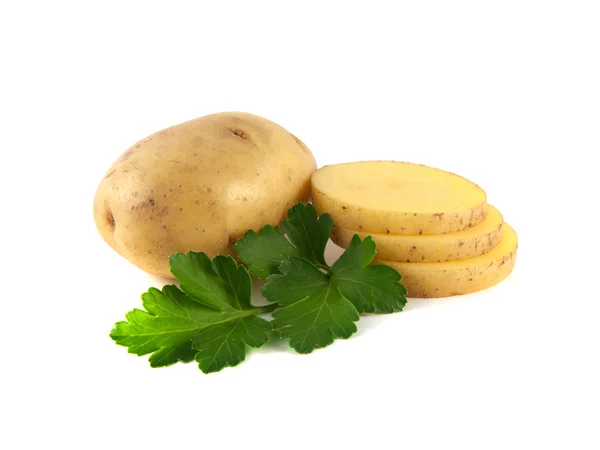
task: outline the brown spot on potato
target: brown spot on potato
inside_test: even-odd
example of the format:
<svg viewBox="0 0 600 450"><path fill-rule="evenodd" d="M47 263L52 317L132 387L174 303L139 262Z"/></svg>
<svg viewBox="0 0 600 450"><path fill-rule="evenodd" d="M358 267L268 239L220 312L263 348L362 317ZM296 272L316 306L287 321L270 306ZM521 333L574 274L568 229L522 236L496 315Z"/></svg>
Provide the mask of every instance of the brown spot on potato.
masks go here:
<svg viewBox="0 0 600 450"><path fill-rule="evenodd" d="M358 228L362 230L363 229L362 225L359 225Z"/></svg>
<svg viewBox="0 0 600 450"><path fill-rule="evenodd" d="M231 132L235 135L245 140L250 140L249 136L246 133L239 129L230 129Z"/></svg>
<svg viewBox="0 0 600 450"><path fill-rule="evenodd" d="M342 209L345 210L348 208L345 206L341 206Z"/></svg>
<svg viewBox="0 0 600 450"><path fill-rule="evenodd" d="M182 184L179 184L178 187L181 188L182 188Z"/></svg>
<svg viewBox="0 0 600 450"><path fill-rule="evenodd" d="M200 203L199 200L195 200L194 203L198 205Z"/></svg>
<svg viewBox="0 0 600 450"><path fill-rule="evenodd" d="M388 229L386 229L386 234L390 234L390 230Z"/></svg>
<svg viewBox="0 0 600 450"><path fill-rule="evenodd" d="M458 241L458 246L460 247L464 245L464 242L461 240Z"/></svg>
<svg viewBox="0 0 600 450"><path fill-rule="evenodd" d="M113 215L110 210L107 210L106 215L106 219L108 224L110 228L114 230L115 226L115 220Z"/></svg>
<svg viewBox="0 0 600 450"><path fill-rule="evenodd" d="M167 226L165 225L162 226L163 229L167 229Z"/></svg>
<svg viewBox="0 0 600 450"><path fill-rule="evenodd" d="M145 209L149 207L154 207L155 205L155 200L152 198L147 199L149 200L145 200L135 206L132 206L131 209L133 209L136 207L141 210Z"/></svg>
<svg viewBox="0 0 600 450"><path fill-rule="evenodd" d="M443 217L444 213L435 213L434 216L438 218L441 221Z"/></svg>
<svg viewBox="0 0 600 450"><path fill-rule="evenodd" d="M419 230L418 234L421 235L422 235L422 229L419 229Z"/></svg>
<svg viewBox="0 0 600 450"><path fill-rule="evenodd" d="M183 208L181 206L179 209L180 212L183 212Z"/></svg>
<svg viewBox="0 0 600 450"><path fill-rule="evenodd" d="M407 229L405 227L401 226L400 229L401 227L401 231L405 231Z"/></svg>
<svg viewBox="0 0 600 450"><path fill-rule="evenodd" d="M421 258L422 261L425 260L425 255L422 255Z"/></svg>

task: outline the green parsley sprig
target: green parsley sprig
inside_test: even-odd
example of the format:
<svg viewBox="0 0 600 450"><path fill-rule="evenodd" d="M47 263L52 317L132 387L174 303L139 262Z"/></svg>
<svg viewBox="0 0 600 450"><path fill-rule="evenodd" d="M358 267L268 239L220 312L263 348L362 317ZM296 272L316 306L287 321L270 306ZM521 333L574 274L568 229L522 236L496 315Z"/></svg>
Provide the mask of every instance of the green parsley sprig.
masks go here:
<svg viewBox="0 0 600 450"><path fill-rule="evenodd" d="M140 355L151 354L149 361L152 368L195 360L204 373L216 372L228 366L235 366L245 359L247 347L260 347L268 341L273 331L283 339L288 339L291 347L300 353L308 353L331 344L337 338L348 338L356 332L356 323L361 313L401 311L406 303L406 290L401 283L401 275L389 266L370 265L376 253L376 245L369 236L362 241L358 235L354 236L348 248L331 267L325 262L325 249L334 223L327 213L319 217L313 206L300 203L290 209L282 228L265 225L259 232L249 231L236 244L239 259L249 268L239 266L232 257L218 256L211 261L206 254L193 252L175 254L169 259L171 271L181 285L165 285L162 290L151 288L141 296L145 310L135 309L126 314L126 321L118 322L109 336L118 344L128 347L128 352ZM260 307L251 305L251 279L248 270L254 275L266 280L261 292L272 304ZM272 311L272 322L259 316Z"/></svg>
<svg viewBox="0 0 600 450"><path fill-rule="evenodd" d="M376 245L370 236L361 241L359 235L354 236L348 248L330 268L325 261L325 249L334 222L327 213L319 217L313 205L298 204L288 211L288 218L283 223L286 237L279 227L264 226L258 234L250 230L236 245L239 259L246 264L253 275L266 280L261 292L266 299L280 305L273 313L273 327L282 337L290 340L290 345L300 353L308 353L331 344L335 338L348 338L355 332L360 313L392 312L401 310L406 303L406 290L400 282L401 276L391 267L381 265L369 266L376 253Z"/></svg>

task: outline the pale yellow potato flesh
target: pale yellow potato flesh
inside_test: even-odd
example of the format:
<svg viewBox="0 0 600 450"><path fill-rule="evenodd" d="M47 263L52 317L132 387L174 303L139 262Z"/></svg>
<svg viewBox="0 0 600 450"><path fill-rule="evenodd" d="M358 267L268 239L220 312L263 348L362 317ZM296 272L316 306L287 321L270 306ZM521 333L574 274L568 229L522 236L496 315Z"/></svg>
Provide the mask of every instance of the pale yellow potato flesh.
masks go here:
<svg viewBox="0 0 600 450"><path fill-rule="evenodd" d="M372 233L381 233L403 235L429 235L459 231L476 225L483 220L487 212L486 194L479 186L460 176L441 170L411 163L384 161L365 161L325 166L312 174L312 201L319 214L329 213L337 226Z"/></svg>
<svg viewBox="0 0 600 450"><path fill-rule="evenodd" d="M110 168L97 190L94 203L94 218L101 236L113 249L146 272L170 278L168 259L174 252L202 251L211 256L234 253L234 242L250 229L257 231L265 224L279 225L292 205L310 199L310 176L317 166L311 151L297 138L279 125L256 115L233 112L208 115L157 132L133 145Z"/></svg>
<svg viewBox="0 0 600 450"><path fill-rule="evenodd" d="M499 244L489 252L477 257L458 261L435 263L417 263L395 262L379 259L374 259L373 264L385 264L397 270L403 277L401 283L408 289L408 297L419 298L445 297L466 294L486 289L504 280L512 271L515 264L518 245L517 233L507 224L503 225L503 236Z"/></svg>
<svg viewBox="0 0 600 450"><path fill-rule="evenodd" d="M413 236L375 233L370 233L359 230L352 230L334 225L331 236L333 242L344 248L348 246L354 234L358 234L362 239L370 235L377 245L377 258L391 261L406 262L440 262L467 259L481 255L493 249L502 239L503 217L494 206L488 205L488 213L482 222L470 228L456 232L434 235Z"/></svg>

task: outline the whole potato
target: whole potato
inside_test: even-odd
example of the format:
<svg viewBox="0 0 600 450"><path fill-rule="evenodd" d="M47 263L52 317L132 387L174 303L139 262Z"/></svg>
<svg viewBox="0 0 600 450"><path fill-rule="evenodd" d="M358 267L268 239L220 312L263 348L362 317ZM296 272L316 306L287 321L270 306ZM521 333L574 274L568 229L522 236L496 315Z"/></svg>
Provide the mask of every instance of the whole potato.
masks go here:
<svg viewBox="0 0 600 450"><path fill-rule="evenodd" d="M201 117L157 132L133 145L109 169L97 190L94 203L94 214L96 225L103 239L122 256L145 271L156 275L172 277L167 259L175 252L202 251L213 257L219 254L231 254L234 249L232 244L249 229L257 230L265 224L277 225L283 220L289 207L310 197L310 175L317 167L312 153L300 140L280 126L259 116L237 112L224 112Z"/></svg>

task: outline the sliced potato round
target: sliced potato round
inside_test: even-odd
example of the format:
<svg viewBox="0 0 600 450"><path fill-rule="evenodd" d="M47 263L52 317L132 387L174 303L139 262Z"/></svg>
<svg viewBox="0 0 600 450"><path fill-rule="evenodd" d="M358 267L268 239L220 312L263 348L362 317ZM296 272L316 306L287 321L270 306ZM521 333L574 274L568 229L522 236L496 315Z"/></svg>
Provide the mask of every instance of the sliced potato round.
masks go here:
<svg viewBox="0 0 600 450"><path fill-rule="evenodd" d="M408 297L419 298L445 297L470 293L488 288L500 282L510 274L515 264L518 245L517 233L507 224L503 225L503 236L499 244L489 252L477 257L459 261L435 263L417 263L395 262L378 259L374 260L373 264L385 264L397 270L403 277L402 284L408 289Z"/></svg>
<svg viewBox="0 0 600 450"><path fill-rule="evenodd" d="M370 235L377 245L377 257L386 260L404 262L442 262L472 258L486 253L498 245L502 237L503 217L497 209L488 204L488 213L483 221L476 226L456 232L434 235L415 236L374 233L334 226L331 237L334 243L344 248L348 246L354 234L358 234L362 239Z"/></svg>
<svg viewBox="0 0 600 450"><path fill-rule="evenodd" d="M459 231L476 225L484 219L487 211L486 194L479 186L464 178L448 172L421 165L399 162L377 161L366 161L325 166L312 174L312 201L319 214L329 213L337 226L374 233L381 233L405 235L428 235Z"/></svg>

